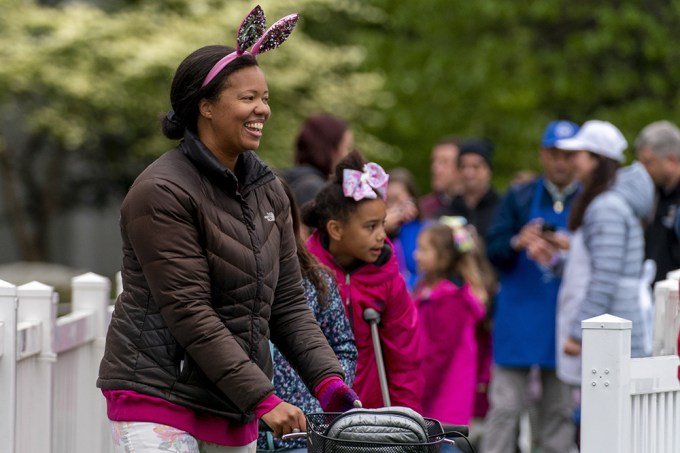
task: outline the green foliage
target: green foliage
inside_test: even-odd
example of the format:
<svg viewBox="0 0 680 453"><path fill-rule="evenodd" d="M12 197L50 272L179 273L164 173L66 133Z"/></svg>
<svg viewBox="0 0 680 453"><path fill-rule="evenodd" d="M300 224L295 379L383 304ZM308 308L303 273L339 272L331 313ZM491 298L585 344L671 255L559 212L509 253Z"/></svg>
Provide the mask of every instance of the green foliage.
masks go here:
<svg viewBox="0 0 680 453"><path fill-rule="evenodd" d="M680 82L680 47L674 30L680 18L680 2L673 0L574 2L563 0L532 2L437 0L406 2L399 0L269 0L260 2L271 21L296 10L303 17L291 40L279 49L259 58L268 79L273 113L258 153L275 168L291 165L293 139L304 117L325 110L346 118L354 128L358 149L390 168L401 164L415 172L422 192L427 191L429 155L433 144L445 135L486 136L496 143L495 182L502 189L516 170L538 168L536 152L541 131L548 121L560 117L580 122L593 118L609 120L620 127L631 143L641 127L656 119L677 119ZM99 203L112 193L121 193L146 163L173 145L158 132L158 117L169 109L169 87L175 68L186 55L202 45L217 43L233 44L237 25L255 2L218 0L119 0L88 3L56 2L59 6L47 7L28 0L0 0L0 172L8 161L18 173L26 212L36 226L49 221L55 199L60 210L81 202Z"/></svg>
<svg viewBox="0 0 680 453"><path fill-rule="evenodd" d="M160 154L172 145L158 133L158 117L169 109L169 86L175 68L186 55L200 46L215 43L234 45L236 29L245 13L253 6L247 2L176 0L169 2L131 2L131 6L107 13L92 5L72 3L58 8L39 7L29 2L5 0L0 26L0 53L3 63L0 69L0 103L19 105L26 134L47 134L60 148L79 153L92 153L109 158L123 155L115 160L144 160ZM296 10L302 13L303 21L293 38L278 50L260 58L272 92L272 119L268 125L261 150L262 156L277 166L290 164L293 134L304 117L322 110L332 111L351 119L360 117L369 119L377 114L372 106L383 79L376 74L356 70L366 55L358 45L332 46L310 39L304 32L305 9L307 5L315 11L324 11L324 5L332 2L271 1L261 3L271 21ZM359 126L359 139L372 144L377 152L390 152L388 148L362 132Z"/></svg>
<svg viewBox="0 0 680 453"><path fill-rule="evenodd" d="M543 127L552 119L563 117L579 122L594 118L609 120L620 127L631 143L639 130L651 121L677 118L680 76L678 36L676 32L680 3L657 0L635 1L572 2L565 0L546 0L538 2L427 0L420 2L403 2L395 0L370 0L369 4L377 11L356 24L351 33L355 42L365 44L369 55L363 68L384 71L388 91L393 97L391 105L381 105L385 112L384 122L368 129L403 151L400 163L412 169L419 178L421 190L427 190L429 153L434 143L444 135L487 136L496 143L495 183L502 189L514 172L525 168L538 169L536 152Z"/></svg>
<svg viewBox="0 0 680 453"><path fill-rule="evenodd" d="M212 0L130 1L105 2L106 11L91 3L64 3L54 7L41 6L31 1L0 0L0 115L0 158L0 171L8 175L21 171L23 175L14 179L14 191L4 190L6 206L24 205L9 212L15 232L33 229L34 240L26 233L23 249L46 250L46 232L55 212L83 203L102 204L111 194L123 194L134 178L148 162L174 145L160 134L158 119L169 110L169 90L175 67L192 51L207 44L235 45L236 28L255 3ZM322 15L334 3L330 0L261 1L270 23L288 13L299 11L303 19L291 39L282 48L258 58L269 82L273 115L266 128L259 154L275 168L292 165L292 140L304 117L320 111L331 111L356 124L356 139L375 155L390 156L391 148L365 132L361 124L375 122L382 114L374 107L384 81L377 73L358 69L366 54L358 44L337 45L311 39L304 31L307 16Z"/></svg>

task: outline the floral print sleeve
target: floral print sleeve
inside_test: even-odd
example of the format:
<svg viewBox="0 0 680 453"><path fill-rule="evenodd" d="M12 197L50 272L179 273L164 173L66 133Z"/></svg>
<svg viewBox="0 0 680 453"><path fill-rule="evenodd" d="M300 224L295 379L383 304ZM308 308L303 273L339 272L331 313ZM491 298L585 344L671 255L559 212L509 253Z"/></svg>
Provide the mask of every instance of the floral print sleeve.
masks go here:
<svg viewBox="0 0 680 453"><path fill-rule="evenodd" d="M345 312L335 278L331 275L327 275L326 278L329 289L328 303L325 309L320 308L316 297L314 297L314 304L310 305L318 321L320 326L330 345L336 354L345 373L345 381L347 385L351 387L355 378L356 362L358 354L354 338L350 324ZM311 287L310 283L306 281L305 286L309 285Z"/></svg>
<svg viewBox="0 0 680 453"><path fill-rule="evenodd" d="M328 298L322 308L318 301L318 293L312 282L305 278L303 283L306 300L317 320L321 329L335 353L345 373L345 381L350 387L354 380L356 368L357 350L350 324L345 312L334 276L328 274L324 276L329 286ZM273 351L274 375L273 380L277 396L284 400L298 407L305 413L322 412L321 407L316 399L309 391L300 378L276 347L272 345ZM273 448L303 448L307 445L304 440L292 441L283 441L271 438L271 434L260 433L258 440L258 449L269 450Z"/></svg>

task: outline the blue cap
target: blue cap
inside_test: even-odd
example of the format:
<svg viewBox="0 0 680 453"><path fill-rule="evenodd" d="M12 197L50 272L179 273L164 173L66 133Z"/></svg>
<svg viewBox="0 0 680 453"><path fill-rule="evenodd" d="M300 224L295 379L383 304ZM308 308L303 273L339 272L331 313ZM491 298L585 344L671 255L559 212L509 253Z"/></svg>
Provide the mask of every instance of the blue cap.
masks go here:
<svg viewBox="0 0 680 453"><path fill-rule="evenodd" d="M573 122L565 120L557 120L549 123L544 132L541 139L541 143L542 147L549 148L554 147L556 142L560 140L573 137L579 131L579 126Z"/></svg>

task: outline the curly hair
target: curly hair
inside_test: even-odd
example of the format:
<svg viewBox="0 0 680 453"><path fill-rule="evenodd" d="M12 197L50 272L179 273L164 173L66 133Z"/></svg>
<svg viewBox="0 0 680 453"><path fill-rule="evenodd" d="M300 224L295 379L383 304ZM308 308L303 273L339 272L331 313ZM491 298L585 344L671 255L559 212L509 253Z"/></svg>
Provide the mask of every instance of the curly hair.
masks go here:
<svg viewBox="0 0 680 453"><path fill-rule="evenodd" d="M319 306L323 309L327 308L329 301L328 295L330 290L327 278L334 278L331 270L319 262L313 254L308 249L302 236L300 212L290 187L283 178L277 175L282 185L290 203L290 208L297 249L297 257L300 264L301 273L303 277L308 279L317 290L317 299Z"/></svg>
<svg viewBox="0 0 680 453"><path fill-rule="evenodd" d="M327 227L327 223L331 220L336 220L342 222L348 221L352 213L356 212L359 205L363 200L357 202L353 198L345 197L343 191L343 177L345 169L349 169L361 171L367 162L361 154L356 150L350 153L337 164L333 177L322 188L316 196L314 200L307 203L302 207L302 220L307 226L317 229L324 234L328 234Z"/></svg>

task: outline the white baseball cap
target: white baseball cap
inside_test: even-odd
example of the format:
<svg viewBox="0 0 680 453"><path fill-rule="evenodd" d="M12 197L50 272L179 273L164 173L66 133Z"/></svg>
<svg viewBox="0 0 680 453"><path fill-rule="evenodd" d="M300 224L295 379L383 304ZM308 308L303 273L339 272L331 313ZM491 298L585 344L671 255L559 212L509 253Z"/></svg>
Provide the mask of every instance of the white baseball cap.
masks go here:
<svg viewBox="0 0 680 453"><path fill-rule="evenodd" d="M555 147L559 149L570 151L579 151L583 150L598 154L620 162L624 162L624 152L628 145L627 141L619 129L609 122L598 120L591 120L584 123L574 137L558 140L555 143Z"/></svg>

